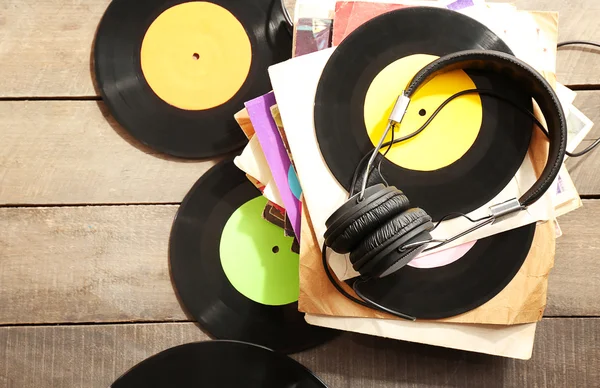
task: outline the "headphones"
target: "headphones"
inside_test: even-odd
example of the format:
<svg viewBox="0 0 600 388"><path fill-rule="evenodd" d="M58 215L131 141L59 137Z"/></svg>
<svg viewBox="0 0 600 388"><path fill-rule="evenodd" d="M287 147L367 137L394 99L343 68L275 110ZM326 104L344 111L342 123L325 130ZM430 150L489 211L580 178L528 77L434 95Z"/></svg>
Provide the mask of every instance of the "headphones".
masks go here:
<svg viewBox="0 0 600 388"><path fill-rule="evenodd" d="M469 50L449 54L432 62L418 72L398 98L390 116L387 128L378 145L374 150L365 171L361 191L351 197L326 220L325 246L340 254L350 253L350 260L354 268L364 279L385 277L397 271L425 250L428 243L441 242L435 248L471 232L476 229L495 222L526 208L538 200L550 187L558 174L566 152L567 126L563 111L555 92L546 80L528 64L509 54L488 50ZM411 207L409 199L399 189L381 184L366 187L371 168L390 129L401 123L413 95L423 86L437 75L458 69L467 70L473 69L486 70L500 74L518 83L537 103L547 123L549 143L548 160L539 178L523 196L490 207L491 214L480 224L447 240L433 240L430 232L435 228L431 217L421 208ZM325 248L322 255L325 259Z"/></svg>

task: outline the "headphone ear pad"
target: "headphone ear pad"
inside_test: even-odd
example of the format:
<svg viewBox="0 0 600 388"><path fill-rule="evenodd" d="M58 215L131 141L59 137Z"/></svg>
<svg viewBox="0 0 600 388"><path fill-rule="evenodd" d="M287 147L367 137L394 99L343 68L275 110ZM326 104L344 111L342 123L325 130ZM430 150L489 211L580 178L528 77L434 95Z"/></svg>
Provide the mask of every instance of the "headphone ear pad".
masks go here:
<svg viewBox="0 0 600 388"><path fill-rule="evenodd" d="M371 277L382 278L390 275L396 272L409 263L421 253L422 253L426 246L424 245L420 245L404 250L395 248L381 254L371 260L376 263L373 267L374 268L369 274ZM419 233L414 237L401 244L403 245L407 245L431 240L432 236L427 230Z"/></svg>
<svg viewBox="0 0 600 388"><path fill-rule="evenodd" d="M393 218L376 230L362 241L350 255L350 261L352 262L354 269L362 273L364 267L369 261L392 243L404 237L412 238L411 231L415 231L419 227L419 232L433 230L432 218L422 209L418 208L411 208ZM371 268L371 265L366 268Z"/></svg>
<svg viewBox="0 0 600 388"><path fill-rule="evenodd" d="M405 211L410 205L408 198L402 192L398 191L382 202L373 204L373 206L369 206L366 210L340 233L331 243L330 247L335 251L339 253L347 253L351 251L368 235L378 228L378 226L387 221L399 213Z"/></svg>

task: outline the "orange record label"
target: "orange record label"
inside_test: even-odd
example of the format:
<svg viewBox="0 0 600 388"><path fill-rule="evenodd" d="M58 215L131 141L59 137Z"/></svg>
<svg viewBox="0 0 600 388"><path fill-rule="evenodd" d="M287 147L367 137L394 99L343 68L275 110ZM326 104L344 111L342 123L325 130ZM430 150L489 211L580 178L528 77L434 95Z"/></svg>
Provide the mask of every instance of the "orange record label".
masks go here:
<svg viewBox="0 0 600 388"><path fill-rule="evenodd" d="M395 144L385 157L393 163L407 169L422 171L432 171L448 166L462 157L475 142L482 124L482 110L480 97L476 94L459 97L449 103L420 134L409 140ZM364 111L365 124L371 141L375 147L385 129L389 115L398 96L414 75L423 67L437 58L436 56L420 54L402 58L390 64L379 73L372 82L366 95ZM476 87L470 77L462 70L456 70L437 76L426 84L414 95L404 118L394 134L394 139L415 132L447 98L459 91ZM385 140L391 140L391 134Z"/></svg>
<svg viewBox="0 0 600 388"><path fill-rule="evenodd" d="M188 110L206 110L224 104L236 94L246 80L251 66L252 50L249 38L243 26L234 15L221 6L207 2L188 2L171 7L159 15L152 23L145 34L141 48L141 66L144 77L151 88L163 101L178 108Z"/></svg>

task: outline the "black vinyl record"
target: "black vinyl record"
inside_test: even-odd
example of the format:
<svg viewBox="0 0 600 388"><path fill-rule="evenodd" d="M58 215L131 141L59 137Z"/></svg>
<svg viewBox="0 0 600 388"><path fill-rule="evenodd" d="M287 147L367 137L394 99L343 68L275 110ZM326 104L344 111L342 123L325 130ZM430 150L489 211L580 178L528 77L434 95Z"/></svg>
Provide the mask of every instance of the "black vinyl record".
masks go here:
<svg viewBox="0 0 600 388"><path fill-rule="evenodd" d="M366 129L364 107L367 92L374 78L385 68L397 60L416 54L425 54L438 57L466 49L488 49L512 54L508 46L498 37L483 25L471 18L450 10L425 7L412 7L383 14L365 23L349 35L332 54L323 71L315 97L314 120L316 135L322 155L331 173L346 190L350 191L352 177L362 157L374 148ZM436 220L452 212L468 213L480 207L495 197L511 181L524 159L531 139L532 123L530 119L506 103L490 97L481 95L482 117L481 127L474 142L462 157L447 166L429 171L414 170L401 167L384 158L381 170L388 183L404 191L414 206L423 208ZM500 75L487 72L465 71L477 88L492 89L529 110L532 106L531 98ZM414 102L408 108L420 110ZM448 131L459 131L461 128L448 128ZM428 158L426 151L421 157ZM399 93L404 85L399 85Z"/></svg>
<svg viewBox="0 0 600 388"><path fill-rule="evenodd" d="M179 0L113 0L108 7L97 29L93 59L96 82L104 101L117 122L138 141L160 152L183 158L206 158L234 151L242 147L247 141L234 118L234 114L244 108L244 101L271 91L267 67L291 57L291 41L279 0L212 0L208 3ZM142 47L147 36L147 48L142 53ZM145 63L142 54L148 55ZM147 74L142 70L146 64Z"/></svg>
<svg viewBox="0 0 600 388"><path fill-rule="evenodd" d="M180 387L261 388L326 388L325 384L305 367L293 359L263 347L248 343L232 341L207 341L180 345L163 351L150 357L136 365L116 380L110 387L115 388L163 388Z"/></svg>
<svg viewBox="0 0 600 388"><path fill-rule="evenodd" d="M505 288L521 268L530 250L536 227L534 223L478 240L469 251L457 260L447 265L435 268L418 268L406 266L394 274L380 279L370 280L357 285L360 294L387 308L421 319L441 319L465 313L487 302Z"/></svg>
<svg viewBox="0 0 600 388"><path fill-rule="evenodd" d="M172 279L181 302L202 328L215 338L255 343L285 353L296 353L323 343L339 333L335 330L309 325L304 318L304 314L298 311L298 255L291 251L293 237L284 237L284 231L261 218L262 202L255 210L246 206L266 200L229 158L216 165L203 175L188 193L177 214L171 232L169 257ZM282 274L268 275L257 275L241 268L256 256L260 267L285 266L284 260L295 260L287 274L295 278L286 282ZM293 281L292 298L274 304L251 296L273 287L263 297L274 299L288 292ZM227 273L225 264L241 273ZM256 281L257 288L248 288L248 282ZM265 234L266 227L271 234ZM235 231L233 238L229 231Z"/></svg>

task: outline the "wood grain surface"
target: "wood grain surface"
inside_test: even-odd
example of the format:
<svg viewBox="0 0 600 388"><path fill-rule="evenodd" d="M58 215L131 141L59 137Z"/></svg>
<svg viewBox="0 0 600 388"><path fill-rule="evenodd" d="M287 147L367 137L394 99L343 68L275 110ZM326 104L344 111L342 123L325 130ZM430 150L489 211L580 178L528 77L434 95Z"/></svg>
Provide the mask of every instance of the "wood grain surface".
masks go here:
<svg viewBox="0 0 600 388"><path fill-rule="evenodd" d="M559 42L570 40L591 40L600 43L600 28L597 21L600 16L600 2L593 0L518 0L514 1L508 0L502 2L510 2L515 4L519 9L556 11L559 15L558 29L559 33ZM567 85L600 85L600 73L591 71L598 63L598 54L600 50L584 46L560 48L557 54L557 81Z"/></svg>
<svg viewBox="0 0 600 388"><path fill-rule="evenodd" d="M597 228L594 224L600 217L600 200L584 200L583 207L559 218L558 222L564 234L556 240L556 247L555 265L550 273L548 289L548 303L545 312L545 316L600 316L600 300L593 295L600 295L600 262L596 256L600 251L600 224Z"/></svg>
<svg viewBox="0 0 600 388"><path fill-rule="evenodd" d="M600 138L600 91L585 91L581 90L576 92L577 96L574 101L573 105L578 109L595 124L592 128L590 132L586 137L586 139L593 140ZM599 65L600 67L600 54L598 56ZM598 75L600 79L600 71Z"/></svg>
<svg viewBox="0 0 600 388"><path fill-rule="evenodd" d="M104 203L179 203L197 179L218 160L196 161L166 158L150 150L134 140L107 115L102 102L90 101L0 101L0 132L2 136L0 150L0 204L81 204Z"/></svg>
<svg viewBox="0 0 600 388"><path fill-rule="evenodd" d="M177 206L96 206L90 207L16 208L0 208L0 324L26 324L30 323L168 321L187 319L175 295L170 279L168 264L168 243L171 225L177 210ZM557 254L549 282L549 292L546 316L600 316L600 303L597 296L600 292L600 264L594 252L600 251L600 200L586 200L583 208L560 218L560 224L564 234L557 242Z"/></svg>
<svg viewBox="0 0 600 388"><path fill-rule="evenodd" d="M189 189L200 176L218 160L196 161L177 159L158 154L136 141L111 118L102 102L92 101L0 101L0 132L2 136L2 145L0 149L0 204L56 204L177 203L181 201ZM569 162L569 169L581 194L600 193L600 181L592 178L596 165L600 164L600 152L596 151L580 159ZM596 139L600 134L600 91L579 91L574 104L596 124L587 138Z"/></svg>
<svg viewBox="0 0 600 388"><path fill-rule="evenodd" d="M600 171L600 145L598 148L583 157L567 160L566 165L571 176L580 195L591 196L595 198L600 196L600 179L598 179L598 171ZM591 140L584 140L576 150L579 151L584 149L594 142Z"/></svg>
<svg viewBox="0 0 600 388"><path fill-rule="evenodd" d="M179 344L210 339L188 317L178 301L169 277L168 242L171 225L181 201L193 183L217 161L184 161L162 156L135 141L110 117L95 88L92 71L92 51L95 28L111 0L5 0L0 3L0 241L0 388L22 388L105 387L135 364L160 351ZM413 387L600 387L600 300L600 261L596 258L600 250L600 200L587 199L583 208L558 219L564 235L558 239L555 266L550 275L546 318L538 325L533 360L521 361L347 333L325 345L293 356L334 388ZM579 47L558 50L557 81L580 89L574 104L596 124L581 148L600 136L600 93L599 50ZM523 9L559 12L559 40L578 39L600 40L600 2L596 0L503 0ZM583 158L566 162L579 192L589 198L600 198L600 149ZM291 11L295 0L286 0Z"/></svg>
<svg viewBox="0 0 600 388"><path fill-rule="evenodd" d="M5 0L0 3L0 75L0 97L97 96L91 71L91 52L96 28L110 0ZM559 12L559 40L572 39L588 39L600 41L600 28L597 22L600 18L600 3L596 0L516 0L516 5L523 9ZM591 71L598 62L593 50L577 48L561 50L558 56L557 73L559 82L566 84L600 84L600 75ZM290 10L295 1L287 0Z"/></svg>
<svg viewBox="0 0 600 388"><path fill-rule="evenodd" d="M0 96L4 97L41 96L45 97L58 96L97 96L92 80L91 63L91 51L97 26L110 0L3 0L0 4L0 72Z"/></svg>
<svg viewBox="0 0 600 388"><path fill-rule="evenodd" d="M46 208L24 209L9 208L0 209L0 323L87 322L169 321L187 319L179 305L170 281L168 266L168 242L171 224L177 210L177 206L114 206L110 207Z"/></svg>
<svg viewBox="0 0 600 388"><path fill-rule="evenodd" d="M600 357L600 319L562 319L546 318L538 326L532 360L521 361L355 334L345 333L322 346L291 356L310 369L332 388L469 387L597 387L600 371L597 367ZM9 327L0 328L0 386L8 388L37 388L43 386L57 388L69 388L106 387L127 370L152 355L179 344L207 340L207 336L191 323L125 325Z"/></svg>

